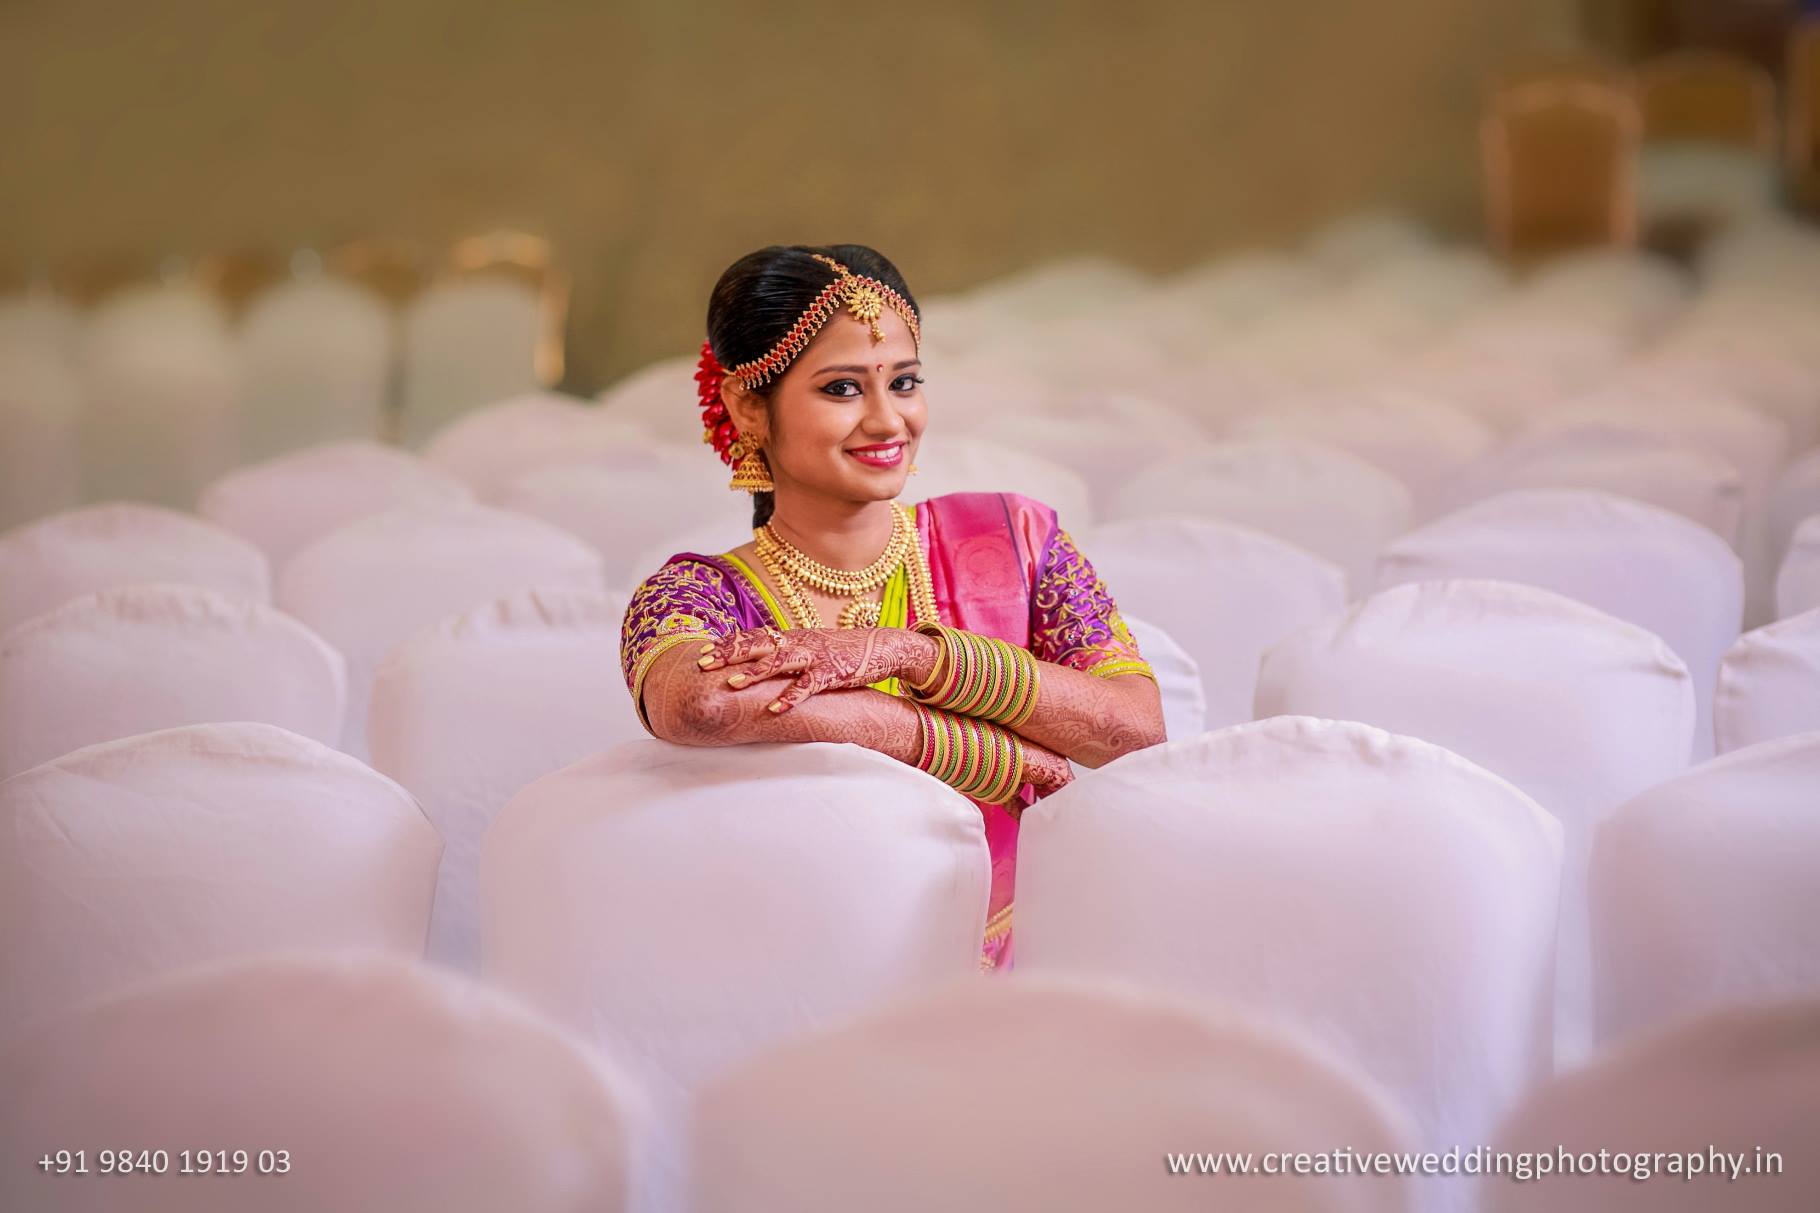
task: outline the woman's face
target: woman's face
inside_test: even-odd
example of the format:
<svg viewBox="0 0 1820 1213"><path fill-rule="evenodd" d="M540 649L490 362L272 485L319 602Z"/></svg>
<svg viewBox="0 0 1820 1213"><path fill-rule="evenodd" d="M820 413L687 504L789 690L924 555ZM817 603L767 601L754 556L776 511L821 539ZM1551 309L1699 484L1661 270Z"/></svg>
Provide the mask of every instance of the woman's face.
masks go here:
<svg viewBox="0 0 1820 1213"><path fill-rule="evenodd" d="M765 449L775 482L785 484L839 500L865 502L896 499L903 491L927 416L915 341L902 318L887 307L878 319L884 340L874 342L869 325L843 309L835 314L778 381L770 399Z"/></svg>

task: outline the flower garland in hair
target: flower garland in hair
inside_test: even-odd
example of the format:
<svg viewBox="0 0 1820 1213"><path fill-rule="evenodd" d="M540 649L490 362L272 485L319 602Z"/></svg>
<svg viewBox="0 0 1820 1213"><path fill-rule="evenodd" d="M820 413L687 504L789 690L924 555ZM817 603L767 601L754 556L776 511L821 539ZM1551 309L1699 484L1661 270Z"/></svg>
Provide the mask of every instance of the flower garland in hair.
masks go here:
<svg viewBox="0 0 1820 1213"><path fill-rule="evenodd" d="M703 425L702 441L711 445L725 465L731 466L734 461L733 447L739 438L737 427L731 421L721 396L721 389L727 372L718 361L709 341L704 340L695 376Z"/></svg>

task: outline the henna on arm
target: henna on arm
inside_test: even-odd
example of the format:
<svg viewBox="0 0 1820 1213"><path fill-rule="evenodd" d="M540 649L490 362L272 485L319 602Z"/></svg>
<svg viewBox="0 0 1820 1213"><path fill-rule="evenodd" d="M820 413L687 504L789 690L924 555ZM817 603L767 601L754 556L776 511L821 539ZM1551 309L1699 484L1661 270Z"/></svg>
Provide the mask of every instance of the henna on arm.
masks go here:
<svg viewBox="0 0 1820 1213"><path fill-rule="evenodd" d="M764 742L850 741L915 767L922 753L922 730L917 708L907 700L865 686L836 688L816 694L782 714L769 711L767 706L776 696L776 687L761 680L738 687L727 686L724 668L704 669L697 663L704 645L684 643L657 657L642 684L645 712L655 736L680 744L717 746ZM1065 758L1039 743L1025 739L1025 778L1045 794L1069 783L1074 776ZM903 670L887 670L877 678L903 676Z"/></svg>
<svg viewBox="0 0 1820 1213"><path fill-rule="evenodd" d="M1055 663L1039 662L1039 694L1032 714L1017 730L1022 738L1061 753L1082 766L1096 768L1124 754L1166 741L1159 689L1153 679L1135 674L1106 678Z"/></svg>

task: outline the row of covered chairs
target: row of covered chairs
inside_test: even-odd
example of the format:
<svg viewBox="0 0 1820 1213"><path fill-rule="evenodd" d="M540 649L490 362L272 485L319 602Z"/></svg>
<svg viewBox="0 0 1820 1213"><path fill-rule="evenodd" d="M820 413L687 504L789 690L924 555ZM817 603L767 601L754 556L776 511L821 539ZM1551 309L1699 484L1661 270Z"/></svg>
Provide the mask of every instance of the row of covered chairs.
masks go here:
<svg viewBox="0 0 1820 1213"><path fill-rule="evenodd" d="M0 525L99 496L128 496L188 507L207 483L239 465L330 440L387 438L413 446L468 409L560 380L568 287L543 241L505 233L457 243L434 278L400 280L398 255L379 246L351 245L323 259L299 253L293 275L268 282L236 312L204 266L187 276L118 289L86 313L43 288L0 300L0 398L9 440L25 447L0 498Z"/></svg>
<svg viewBox="0 0 1820 1213"><path fill-rule="evenodd" d="M1404 1114L1419 1148L1473 1147L1555 1068L1584 1058L1586 1041L1557 1047L1558 1028L1589 992L1601 1041L1618 1041L1697 1012L1820 993L1820 956L1813 944L1820 732L1763 743L1645 786L1648 753L1621 754L1608 788L1618 804L1546 811L1532 789L1552 772L1511 770L1518 724L1503 755L1463 753L1360 723L1283 715L1140 751L1080 778L1024 815L1012 979L1098 975L1246 1011L1303 1034L1377 1085ZM655 1189L671 1193L691 1168L683 1131L698 1092L767 1048L974 969L989 883L983 825L966 801L926 776L865 749L834 745L685 749L646 739L592 755L519 789L478 844L484 976L600 1050L636 1082L652 1118L642 1156ZM421 955L444 846L409 792L341 754L271 726L243 723L180 728L80 750L0 784L9 829L0 842L0 940L8 973L0 1035L22 1044L46 1027L65 1032L83 1002L190 964L299 947ZM1560 987L1590 913L1590 990ZM1644 685L1624 701L1586 704L1582 732L1616 709L1651 710Z"/></svg>
<svg viewBox="0 0 1820 1213"><path fill-rule="evenodd" d="M965 1213L1061 1213L1129 1206L1182 1211L1242 1202L1247 1210L1386 1213L1470 1203L1491 1211L1728 1208L1754 1213L1804 1208L1820 1195L1798 1158L1820 1126L1814 1033L1820 1010L1811 1000L1699 1017L1537 1089L1473 1155L1433 1156L1426 1175L1408 1119L1366 1076L1308 1036L1224 1006L1202 1007L1110 982L1058 977L928 984L731 1068L707 1086L686 1132L694 1165L675 1193L654 1186L644 1156L647 1112L623 1069L543 1017L492 992L409 964L341 956L292 955L199 968L95 1005L0 1064L13 1098L0 1115L0 1143L25 1158L45 1141L132 1143L164 1171L97 1174L101 1151L47 1153L44 1168L10 1167L0 1182L8 1206L53 1212L96 1207L93 1185L148 1209L160 1188L181 1187L185 1210L244 1209L249 1188L270 1211L520 1208L528 1213L655 1208L756 1211L953 1209ZM245 1142L252 1147L205 1151L202 1143ZM1619 1167L1595 1170L1620 1142Z"/></svg>
<svg viewBox="0 0 1820 1213"><path fill-rule="evenodd" d="M458 482L423 475L394 453L358 448L321 454L312 477L293 464L268 478L241 477L210 500L220 526L155 507L123 503L84 508L0 535L0 621L12 699L22 716L6 733L4 770L141 728L248 715L366 755L368 703L387 658L422 631L499 609L555 629L561 607L509 605L536 590L556 602L576 594L590 602L591 627L612 639L631 584L675 550L721 551L740 539L733 519L677 541L613 569L588 539L603 532L475 503ZM1175 735L1250 719L1259 656L1292 633L1337 616L1348 600L1411 582L1482 578L1529 584L1573 599L1660 637L1690 674L1698 714L1693 756L1713 753L1715 737L1758 738L1771 720L1804 720L1802 686L1781 676L1812 644L1804 618L1820 606L1820 522L1797 527L1779 582L1784 621L1740 636L1743 595L1738 557L1717 535L1677 514L1632 499L1581 489L1533 489L1498 495L1399 536L1358 572L1358 595L1349 595L1345 570L1279 537L1285 526L1253 511L1227 522L1213 510L1134 517L1078 532L1096 567L1155 648L1173 695ZM151 696L103 696L128 678ZM1289 503L1318 525L1321 502Z"/></svg>

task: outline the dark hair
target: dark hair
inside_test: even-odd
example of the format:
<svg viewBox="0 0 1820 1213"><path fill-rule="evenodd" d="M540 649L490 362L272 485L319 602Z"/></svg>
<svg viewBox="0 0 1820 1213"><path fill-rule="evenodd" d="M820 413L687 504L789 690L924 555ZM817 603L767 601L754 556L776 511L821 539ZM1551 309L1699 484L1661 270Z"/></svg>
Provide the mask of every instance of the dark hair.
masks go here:
<svg viewBox="0 0 1820 1213"><path fill-rule="evenodd" d="M706 330L709 343L721 366L731 367L763 357L778 343L833 278L833 270L813 258L817 253L844 264L856 274L876 279L899 293L920 316L920 310L899 271L886 257L866 245L841 244L829 246L770 246L742 256L724 271L715 285L709 301ZM774 508L773 493L754 493L754 528L766 524ZM753 390L767 400L777 380Z"/></svg>

